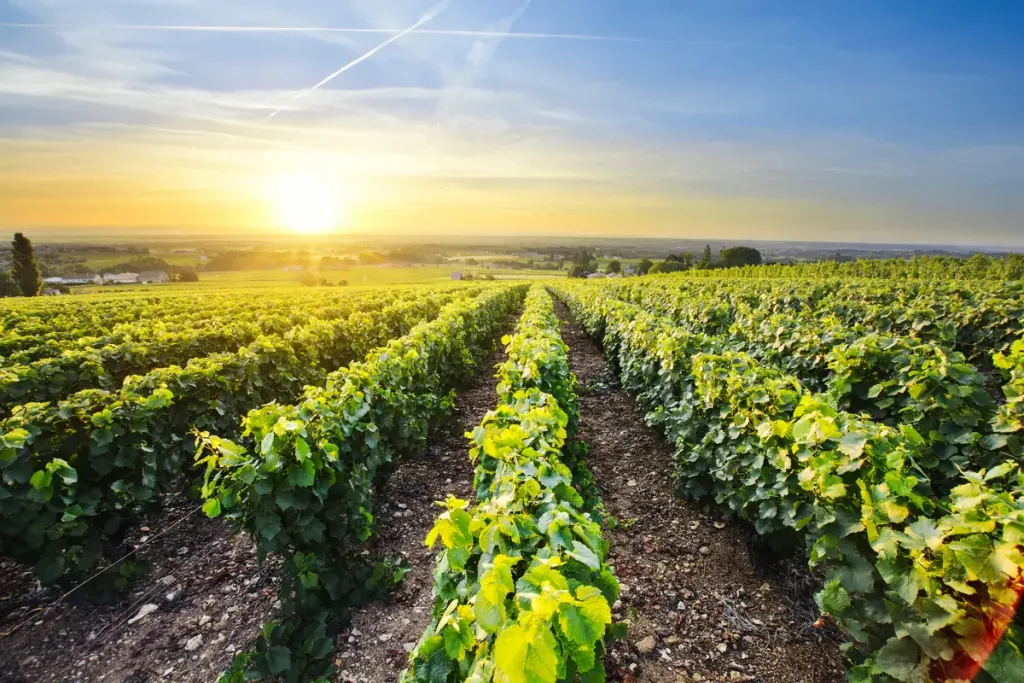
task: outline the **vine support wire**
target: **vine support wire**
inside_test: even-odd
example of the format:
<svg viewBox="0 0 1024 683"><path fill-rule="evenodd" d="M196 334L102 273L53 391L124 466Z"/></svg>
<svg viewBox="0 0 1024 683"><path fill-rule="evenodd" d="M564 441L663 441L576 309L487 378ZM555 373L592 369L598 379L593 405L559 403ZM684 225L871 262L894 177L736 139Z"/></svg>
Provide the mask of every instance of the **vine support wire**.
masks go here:
<svg viewBox="0 0 1024 683"><path fill-rule="evenodd" d="M158 582L131 604L125 612L123 617L103 627L94 639L85 642L79 653L83 653L99 645L104 641L104 637L114 632L130 620L132 613L138 605L150 597L162 587ZM179 573L186 568L190 567L206 556L201 552L193 555L174 570ZM247 515L237 526L242 527L251 515ZM197 509L193 509L188 515L194 514Z"/></svg>
<svg viewBox="0 0 1024 683"><path fill-rule="evenodd" d="M22 621L12 629L0 634L4 637L12 635L34 619L46 616L53 609L61 604L71 595L111 568L116 566L134 555L163 536L169 533L197 512L203 508L200 504L187 512L168 527L133 549L121 557L102 568L61 595L57 600L43 608L37 608L36 612L43 610L41 615L33 614Z"/></svg>

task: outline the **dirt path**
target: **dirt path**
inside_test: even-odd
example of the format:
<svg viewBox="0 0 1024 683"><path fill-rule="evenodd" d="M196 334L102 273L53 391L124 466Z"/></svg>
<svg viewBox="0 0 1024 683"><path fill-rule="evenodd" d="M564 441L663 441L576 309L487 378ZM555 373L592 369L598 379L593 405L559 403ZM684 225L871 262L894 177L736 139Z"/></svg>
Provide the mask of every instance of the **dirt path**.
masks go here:
<svg viewBox="0 0 1024 683"><path fill-rule="evenodd" d="M607 508L617 523L606 531L611 548L611 561L624 588L614 611L617 618L631 620L628 639L612 644L606 662L610 680L637 681L753 681L823 683L846 680L837 642L811 626L816 618L810 599L811 587L806 570L791 562L760 573L755 569L752 532L734 522L727 522L712 508L674 497L671 449L662 436L647 426L629 394L609 381L608 367L598 346L578 327L565 306L557 302L556 310L565 323L562 336L570 347L570 363L580 382L581 438L590 446L590 464Z"/></svg>
<svg viewBox="0 0 1024 683"><path fill-rule="evenodd" d="M150 563L149 571L119 603L108 605L76 604L76 595L54 606L59 591L37 592L29 569L9 562L0 566L0 632L14 632L0 638L0 683L74 683L96 681L107 683L139 683L155 681L210 683L229 664L235 650L244 648L271 612L276 598L277 562L270 560L261 568L256 561L255 548L246 535L232 536L226 522L206 519L194 502L179 496L170 496L162 513L132 532L129 544L142 547L136 558ZM152 612L133 621L143 607Z"/></svg>
<svg viewBox="0 0 1024 683"><path fill-rule="evenodd" d="M473 500L474 467L469 460L465 431L471 431L496 404L494 367L506 358L503 346L493 353L482 370L457 395L451 425L439 434L421 456L401 463L380 495L382 519L377 542L370 552L389 557L404 556L413 567L399 591L387 601L371 603L354 614L352 628L342 634L336 656L340 673L336 680L348 683L394 683L406 667L409 653L421 636L430 618L435 554L425 546L424 541L440 510L434 503L445 499L449 493L463 499Z"/></svg>

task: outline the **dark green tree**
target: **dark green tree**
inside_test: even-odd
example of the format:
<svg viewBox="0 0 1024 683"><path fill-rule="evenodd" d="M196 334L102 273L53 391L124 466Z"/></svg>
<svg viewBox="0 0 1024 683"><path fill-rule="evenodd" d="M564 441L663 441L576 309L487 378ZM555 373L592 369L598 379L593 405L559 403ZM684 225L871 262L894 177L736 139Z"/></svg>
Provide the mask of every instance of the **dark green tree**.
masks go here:
<svg viewBox="0 0 1024 683"><path fill-rule="evenodd" d="M14 278L24 296L37 296L42 286L40 271L35 258L34 249L30 240L20 232L14 234L12 245Z"/></svg>
<svg viewBox="0 0 1024 683"><path fill-rule="evenodd" d="M19 296L22 292L10 271L0 271L0 298Z"/></svg>
<svg viewBox="0 0 1024 683"><path fill-rule="evenodd" d="M700 265L704 268L710 268L712 261L712 254L710 244L706 244L704 248L703 253L703 257Z"/></svg>
<svg viewBox="0 0 1024 683"><path fill-rule="evenodd" d="M616 260L611 260L607 265L606 272L610 274L622 272L622 267L620 261Z"/></svg>
<svg viewBox="0 0 1024 683"><path fill-rule="evenodd" d="M198 274L194 268L184 268L179 274L177 278L179 282L198 282L199 278Z"/></svg>
<svg viewBox="0 0 1024 683"><path fill-rule="evenodd" d="M692 267L695 259L694 254L690 252L684 252L680 254L671 254L665 258L665 263L676 263L681 264L686 268Z"/></svg>
<svg viewBox="0 0 1024 683"><path fill-rule="evenodd" d="M724 267L731 267L749 265L760 265L762 262L762 255L756 248L741 246L724 249L720 252L721 263Z"/></svg>
<svg viewBox="0 0 1024 683"><path fill-rule="evenodd" d="M666 259L666 260L652 266L649 271L650 274L667 273L679 272L687 270L688 268L686 264L678 261L671 261Z"/></svg>
<svg viewBox="0 0 1024 683"><path fill-rule="evenodd" d="M571 256L571 263L569 277L586 277L586 275L595 271L596 269L593 256L586 247L573 250Z"/></svg>
<svg viewBox="0 0 1024 683"><path fill-rule="evenodd" d="M636 267L637 273L640 275L647 275L651 269L655 265L650 259L644 258Z"/></svg>

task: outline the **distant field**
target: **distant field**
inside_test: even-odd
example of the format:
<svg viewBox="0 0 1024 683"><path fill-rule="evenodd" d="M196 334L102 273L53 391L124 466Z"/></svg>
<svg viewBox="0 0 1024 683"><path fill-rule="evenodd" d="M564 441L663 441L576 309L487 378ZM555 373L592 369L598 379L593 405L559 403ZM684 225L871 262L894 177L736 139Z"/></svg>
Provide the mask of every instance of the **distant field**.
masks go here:
<svg viewBox="0 0 1024 683"><path fill-rule="evenodd" d="M71 251L61 253L62 257L84 259L87 268L100 272L111 266L128 262L143 255L121 251L100 252L92 251ZM194 266L198 264L198 253L176 253L170 250L163 251L159 250L151 250L147 257L161 258L173 266Z"/></svg>
<svg viewBox="0 0 1024 683"><path fill-rule="evenodd" d="M299 284L304 273L276 270L256 270L248 271L200 272L200 282L162 285L137 285L91 286L75 288L76 292L100 292L146 290L187 290L248 287L276 287ZM368 266L358 266L343 270L322 272L318 275L333 285L344 279L351 286L369 286L413 284L436 284L450 280L453 268L432 266L400 268ZM564 277L564 273L548 271L463 268L459 271L474 276L490 275L499 280L538 280Z"/></svg>

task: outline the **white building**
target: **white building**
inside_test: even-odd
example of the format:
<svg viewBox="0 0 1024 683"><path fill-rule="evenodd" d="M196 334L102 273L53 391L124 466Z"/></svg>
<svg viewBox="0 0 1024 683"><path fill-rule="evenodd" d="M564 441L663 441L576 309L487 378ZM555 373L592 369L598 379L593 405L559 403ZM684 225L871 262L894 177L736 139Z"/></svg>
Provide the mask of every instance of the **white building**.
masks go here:
<svg viewBox="0 0 1024 683"><path fill-rule="evenodd" d="M453 271L451 274L451 280L463 280L463 275L461 271Z"/></svg>
<svg viewBox="0 0 1024 683"><path fill-rule="evenodd" d="M103 275L104 282L114 284L120 284L137 283L139 275L138 273L133 273L128 272L124 273L115 274L109 273Z"/></svg>
<svg viewBox="0 0 1024 683"><path fill-rule="evenodd" d="M598 272L594 272L596 273L591 273L587 275L587 278L590 279L606 278L607 276L606 274Z"/></svg>
<svg viewBox="0 0 1024 683"><path fill-rule="evenodd" d="M54 277L43 278L43 282L46 284L61 284L65 282L64 278L56 276Z"/></svg>
<svg viewBox="0 0 1024 683"><path fill-rule="evenodd" d="M169 275L163 271L144 271L139 274L137 280L141 283L166 283L170 281Z"/></svg>
<svg viewBox="0 0 1024 683"><path fill-rule="evenodd" d="M64 283L70 285L101 284L104 282L100 275L76 275L64 279Z"/></svg>

